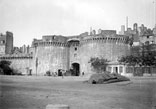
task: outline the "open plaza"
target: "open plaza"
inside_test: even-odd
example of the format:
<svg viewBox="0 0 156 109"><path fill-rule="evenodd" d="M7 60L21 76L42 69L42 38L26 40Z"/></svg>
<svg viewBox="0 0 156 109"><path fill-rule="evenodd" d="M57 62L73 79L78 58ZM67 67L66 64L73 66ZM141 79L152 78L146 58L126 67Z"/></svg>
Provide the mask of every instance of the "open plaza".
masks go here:
<svg viewBox="0 0 156 109"><path fill-rule="evenodd" d="M2 75L0 78L0 105L1 109L46 109L47 104L64 104L68 105L72 109L156 109L156 77L131 77L130 79L131 81L113 83L109 84L90 84L85 81L89 79L86 77L63 77L65 78L60 77L30 76L8 76Z"/></svg>

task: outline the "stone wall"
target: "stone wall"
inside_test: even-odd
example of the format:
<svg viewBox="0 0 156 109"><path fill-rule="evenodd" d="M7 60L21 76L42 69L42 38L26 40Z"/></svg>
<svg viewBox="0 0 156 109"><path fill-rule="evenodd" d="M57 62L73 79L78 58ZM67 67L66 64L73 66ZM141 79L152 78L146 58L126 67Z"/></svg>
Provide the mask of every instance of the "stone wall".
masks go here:
<svg viewBox="0 0 156 109"><path fill-rule="evenodd" d="M11 65L12 68L25 75L28 75L30 73L30 69L32 72L32 64L31 66L32 62L32 59L30 58L24 58L26 59L23 58L21 59L15 59L9 60L12 62Z"/></svg>
<svg viewBox="0 0 156 109"><path fill-rule="evenodd" d="M69 47L65 45L64 46L59 44L51 44L48 46L49 45L45 46L40 46L40 45L36 48L36 52L34 58L34 65L37 64L35 63L36 59L38 61L37 63L38 63L37 67L37 75L42 75L46 74L47 71L56 72L59 70L57 69L61 69L68 70L69 68ZM37 66L32 67L34 68L32 69L36 69L35 67ZM33 73L35 73L34 71Z"/></svg>
<svg viewBox="0 0 156 109"><path fill-rule="evenodd" d="M90 63L88 63L91 57L99 57L99 58L101 57L106 59L110 61L117 61L118 58L124 55L126 55L130 53L130 48L129 46L124 39L116 38L99 37L101 36L88 39L87 40L83 40L80 44L79 53L80 69L81 72L89 73L93 73L91 68Z"/></svg>
<svg viewBox="0 0 156 109"><path fill-rule="evenodd" d="M0 55L5 55L5 49L6 51L5 47L5 44L0 44Z"/></svg>
<svg viewBox="0 0 156 109"><path fill-rule="evenodd" d="M26 75L30 73L30 69L32 72L32 60L33 60L31 56L30 57L22 56L15 56L17 57L10 56L6 56L4 57L0 57L0 60L4 60L11 61L11 63L10 67L14 69L16 72L16 73L20 73L24 75Z"/></svg>

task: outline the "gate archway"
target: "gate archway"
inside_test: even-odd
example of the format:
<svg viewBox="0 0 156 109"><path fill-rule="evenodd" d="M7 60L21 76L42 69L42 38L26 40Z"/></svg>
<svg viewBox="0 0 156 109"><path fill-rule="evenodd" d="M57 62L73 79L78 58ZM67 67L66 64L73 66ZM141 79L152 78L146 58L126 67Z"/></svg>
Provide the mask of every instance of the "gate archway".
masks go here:
<svg viewBox="0 0 156 109"><path fill-rule="evenodd" d="M80 74L80 64L78 63L72 63L72 67L73 73L72 75L75 76L79 76Z"/></svg>

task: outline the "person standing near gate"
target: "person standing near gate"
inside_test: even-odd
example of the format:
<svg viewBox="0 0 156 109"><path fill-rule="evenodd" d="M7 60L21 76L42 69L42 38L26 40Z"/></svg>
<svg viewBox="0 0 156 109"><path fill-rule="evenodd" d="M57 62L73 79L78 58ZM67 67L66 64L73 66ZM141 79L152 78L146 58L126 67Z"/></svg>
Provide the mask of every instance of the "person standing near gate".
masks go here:
<svg viewBox="0 0 156 109"><path fill-rule="evenodd" d="M64 78L65 70L61 70L62 76L62 80Z"/></svg>

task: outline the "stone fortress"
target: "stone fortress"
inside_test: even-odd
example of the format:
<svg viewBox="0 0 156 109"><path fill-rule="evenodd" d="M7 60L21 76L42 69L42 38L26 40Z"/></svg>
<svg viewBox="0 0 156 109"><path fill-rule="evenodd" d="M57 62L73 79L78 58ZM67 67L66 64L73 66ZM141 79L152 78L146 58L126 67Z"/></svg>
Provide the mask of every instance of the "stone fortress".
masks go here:
<svg viewBox="0 0 156 109"><path fill-rule="evenodd" d="M121 34L117 34L115 30L103 30L99 29L97 34L95 30L89 32L86 32L76 36L67 36L69 37L58 35L48 35L42 36L42 39L34 39L32 43L31 47L24 47L23 49L19 49L15 46L13 50L13 44L9 43L11 44L10 49L11 53L4 52L4 51L3 47L8 45L5 43L0 45L0 50L1 54L0 59L4 59L9 60L12 62L11 67L24 74L28 74L30 73L33 75L45 75L46 71L54 72L58 72L58 70L62 69L66 71L67 70L72 69L77 72L75 72L75 76L81 76L83 71L85 75L94 73L90 64L89 61L91 57L95 57L104 58L110 61L108 66L107 69L108 71L123 74L125 69L124 69L123 65L120 65L117 61L119 57L128 55L132 52L131 51L130 39L139 39L140 36L136 36L129 28L128 30L123 32L123 28ZM3 38L0 38L1 42L3 42ZM156 36L152 34L154 38ZM12 35L12 40L13 38L13 33ZM135 28L132 30L135 31ZM6 33L5 37L8 34ZM0 37L4 37L4 35L2 36ZM138 34L139 32L135 33Z"/></svg>
<svg viewBox="0 0 156 109"><path fill-rule="evenodd" d="M97 34L94 32L89 35L88 33L84 33L77 36L68 37L51 35L53 36L43 36L41 40L38 40L34 39L32 46L34 49L34 51L33 56L35 61L36 59L38 66L37 71L38 73L43 75L47 70L49 70L53 72L57 72L59 70L57 69L62 69L67 70L71 68L75 69L78 73L74 75L81 75L82 72L86 73L90 73L92 72L91 68L90 63L88 63L91 57L102 57L112 62L117 62L118 57L124 55L126 55L130 53L130 48L128 44L128 38L127 36L119 35L116 34L116 31L110 30L100 30Z"/></svg>

